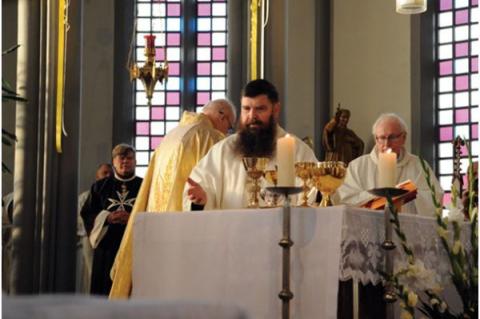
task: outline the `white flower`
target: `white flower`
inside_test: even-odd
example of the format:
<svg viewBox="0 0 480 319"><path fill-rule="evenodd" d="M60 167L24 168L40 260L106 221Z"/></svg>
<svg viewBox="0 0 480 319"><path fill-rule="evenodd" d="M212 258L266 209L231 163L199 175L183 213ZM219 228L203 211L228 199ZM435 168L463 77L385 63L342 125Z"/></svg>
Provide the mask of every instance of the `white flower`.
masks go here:
<svg viewBox="0 0 480 319"><path fill-rule="evenodd" d="M414 264L402 265L400 263L396 265L396 272L406 270L404 275L399 276L399 280L401 284L407 287L412 290L432 290L438 288L438 284L435 279L435 272L431 270L426 269L423 262L417 259Z"/></svg>
<svg viewBox="0 0 480 319"><path fill-rule="evenodd" d="M418 297L416 293L412 291L411 290L408 294L408 305L411 307L415 307L417 303L418 299Z"/></svg>
<svg viewBox="0 0 480 319"><path fill-rule="evenodd" d="M451 222L455 222L460 223L464 221L463 206L459 201L457 201L457 205L453 205L453 203L451 203L447 205L448 213L448 220Z"/></svg>

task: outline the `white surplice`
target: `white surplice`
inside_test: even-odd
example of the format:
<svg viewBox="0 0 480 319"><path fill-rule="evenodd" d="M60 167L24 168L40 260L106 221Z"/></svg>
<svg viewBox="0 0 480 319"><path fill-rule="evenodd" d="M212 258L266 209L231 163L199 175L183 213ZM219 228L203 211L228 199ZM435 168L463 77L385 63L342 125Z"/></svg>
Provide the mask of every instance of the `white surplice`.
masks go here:
<svg viewBox="0 0 480 319"><path fill-rule="evenodd" d="M213 146L207 154L196 166L192 171L190 178L200 184L207 194L207 201L204 210L243 208L247 207L248 201L248 193L246 186L248 178L240 155L235 154L234 147L235 140L238 135L234 134L225 139ZM318 162L312 149L297 137L295 137L295 162ZM183 203L183 209L187 211L191 209L191 202L186 194L190 185L186 184L184 192ZM277 162L275 153L267 165L267 169L274 169ZM279 126L277 126L277 139L281 137L285 136L286 132ZM261 187L269 186L263 178L261 180ZM301 180L296 177L296 185L301 186ZM260 198L260 205L264 205L263 201Z"/></svg>

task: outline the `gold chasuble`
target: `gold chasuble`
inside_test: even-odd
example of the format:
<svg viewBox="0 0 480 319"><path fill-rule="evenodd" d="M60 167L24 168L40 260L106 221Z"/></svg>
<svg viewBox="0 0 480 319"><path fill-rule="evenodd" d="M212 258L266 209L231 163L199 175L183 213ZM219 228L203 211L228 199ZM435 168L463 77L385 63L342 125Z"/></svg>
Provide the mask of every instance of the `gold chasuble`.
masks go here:
<svg viewBox="0 0 480 319"><path fill-rule="evenodd" d="M138 212L170 212L182 210L182 198L184 186L192 169L216 142L220 141L224 136L220 131L216 130L207 115L195 113L185 111L178 127L169 132L155 151L150 161L149 166L140 189L111 272L113 282L110 294L110 299L123 298L128 298L131 292L132 280L132 229L134 220Z"/></svg>

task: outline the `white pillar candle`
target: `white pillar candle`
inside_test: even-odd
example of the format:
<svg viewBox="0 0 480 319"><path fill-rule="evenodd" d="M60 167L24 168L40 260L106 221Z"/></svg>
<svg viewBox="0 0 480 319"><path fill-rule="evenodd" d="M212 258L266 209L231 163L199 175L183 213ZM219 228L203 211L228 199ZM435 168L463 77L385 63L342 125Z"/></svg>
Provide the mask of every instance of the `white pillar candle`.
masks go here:
<svg viewBox="0 0 480 319"><path fill-rule="evenodd" d="M378 155L378 166L377 164L378 172L378 188L391 187L395 187L396 183L397 175L397 169L396 164L397 158L397 154L388 149L386 152L380 153Z"/></svg>
<svg viewBox="0 0 480 319"><path fill-rule="evenodd" d="M295 139L287 133L284 138L279 138L277 141L277 147L278 177L278 181L277 185L285 187L291 187L295 185L294 180L295 176L294 171L295 143Z"/></svg>

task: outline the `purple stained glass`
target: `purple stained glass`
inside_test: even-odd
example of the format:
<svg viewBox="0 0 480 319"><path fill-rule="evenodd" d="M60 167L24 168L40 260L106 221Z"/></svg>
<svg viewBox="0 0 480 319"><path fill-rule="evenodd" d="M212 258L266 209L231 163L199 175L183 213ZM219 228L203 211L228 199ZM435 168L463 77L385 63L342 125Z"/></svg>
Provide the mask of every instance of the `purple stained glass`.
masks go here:
<svg viewBox="0 0 480 319"><path fill-rule="evenodd" d="M211 64L209 63L198 63L197 66L197 75L211 75Z"/></svg>
<svg viewBox="0 0 480 319"><path fill-rule="evenodd" d="M211 4L207 3L203 3L205 4L198 4L198 16L210 16L211 14Z"/></svg>
<svg viewBox="0 0 480 319"><path fill-rule="evenodd" d="M212 51L213 60L217 61L221 61L225 60L225 48L213 48Z"/></svg>
<svg viewBox="0 0 480 319"><path fill-rule="evenodd" d="M165 57L165 48L156 48L156 57L155 57L157 61L164 61Z"/></svg>
<svg viewBox="0 0 480 319"><path fill-rule="evenodd" d="M451 203L451 194L449 193L444 193L443 200L443 205L447 205Z"/></svg>
<svg viewBox="0 0 480 319"><path fill-rule="evenodd" d="M452 74L452 61L450 60L442 62L439 63L439 71L441 76Z"/></svg>
<svg viewBox="0 0 480 319"><path fill-rule="evenodd" d="M168 68L169 66L168 73L171 76L179 76L180 74L180 63L176 62L171 62L173 63L169 63Z"/></svg>
<svg viewBox="0 0 480 319"><path fill-rule="evenodd" d="M474 57L476 58L471 58L471 72L478 72L478 57Z"/></svg>
<svg viewBox="0 0 480 319"><path fill-rule="evenodd" d="M452 0L441 0L440 3L440 10L442 11L451 10L452 8Z"/></svg>
<svg viewBox="0 0 480 319"><path fill-rule="evenodd" d="M197 104L199 105L203 105L207 103L210 99L210 92L198 92L197 95Z"/></svg>
<svg viewBox="0 0 480 319"><path fill-rule="evenodd" d="M148 135L149 133L149 122L137 122L136 125L136 131L137 135Z"/></svg>
<svg viewBox="0 0 480 319"><path fill-rule="evenodd" d="M461 146L460 151L461 156L466 156L468 155L468 151L466 145L462 145L464 146Z"/></svg>
<svg viewBox="0 0 480 319"><path fill-rule="evenodd" d="M156 149L161 142L162 142L163 138L164 137L151 137L151 146L150 144L151 150L152 150Z"/></svg>
<svg viewBox="0 0 480 319"><path fill-rule="evenodd" d="M440 130L440 141L451 141L453 138L453 129L450 125L449 127L441 127Z"/></svg>
<svg viewBox="0 0 480 319"><path fill-rule="evenodd" d="M179 105L180 103L180 96L178 92L168 92L166 97L167 101L166 101L168 105Z"/></svg>
<svg viewBox="0 0 480 319"><path fill-rule="evenodd" d="M461 10L456 12L455 15L455 23L456 25L468 23L469 21L469 14L468 9L464 10Z"/></svg>
<svg viewBox="0 0 480 319"><path fill-rule="evenodd" d="M473 124L471 128L472 129L471 134L472 139L478 139L478 124Z"/></svg>
<svg viewBox="0 0 480 319"><path fill-rule="evenodd" d="M197 38L197 45L200 46L210 46L211 42L211 34L209 33L198 33Z"/></svg>
<svg viewBox="0 0 480 319"><path fill-rule="evenodd" d="M455 44L455 56L458 57L467 56L469 51L469 43L467 42L463 42L465 43L459 43Z"/></svg>
<svg viewBox="0 0 480 319"><path fill-rule="evenodd" d="M471 2L472 6L477 6L478 4L478 0L472 0Z"/></svg>
<svg viewBox="0 0 480 319"><path fill-rule="evenodd" d="M167 6L167 15L170 17L174 16L176 17L181 15L180 6L180 4L176 4L170 3Z"/></svg>
<svg viewBox="0 0 480 319"><path fill-rule="evenodd" d="M466 76L457 76L455 79L455 87L457 91L462 90L466 90L469 88L468 83L468 75L464 75Z"/></svg>
<svg viewBox="0 0 480 319"><path fill-rule="evenodd" d="M469 109L457 109L459 110L455 110L455 122L458 123L465 123L469 122Z"/></svg>
<svg viewBox="0 0 480 319"><path fill-rule="evenodd" d="M164 120L165 116L165 111L164 107L152 107L152 120Z"/></svg>
<svg viewBox="0 0 480 319"><path fill-rule="evenodd" d="M167 46L179 46L180 44L180 33L168 33L167 36Z"/></svg>

